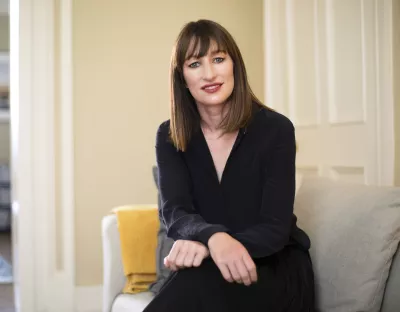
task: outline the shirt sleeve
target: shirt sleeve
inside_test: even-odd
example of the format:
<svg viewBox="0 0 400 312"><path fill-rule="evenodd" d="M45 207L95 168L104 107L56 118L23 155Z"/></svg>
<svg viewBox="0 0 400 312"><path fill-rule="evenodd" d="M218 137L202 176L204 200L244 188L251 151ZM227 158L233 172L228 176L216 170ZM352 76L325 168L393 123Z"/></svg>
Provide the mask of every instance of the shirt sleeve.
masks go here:
<svg viewBox="0 0 400 312"><path fill-rule="evenodd" d="M225 226L216 224L210 224L206 222L194 207L191 192L191 182L188 170L181 153L175 147L169 138L169 122L165 122L158 129L156 140L156 156L159 173L159 189L161 200L160 212L167 229L167 236L175 240L192 240L201 242L207 246L209 238L214 234L218 232L227 232L228 230Z"/></svg>
<svg viewBox="0 0 400 312"><path fill-rule="evenodd" d="M293 209L295 193L295 158L296 152L295 133L293 125L288 119L284 119L288 122L282 125L277 135L276 146L270 157L266 157L263 172L263 181L262 206L260 212L260 222L257 224L239 233L232 234L232 236L243 244L253 258L265 257L273 254L281 250L288 243L290 235L293 215Z"/></svg>

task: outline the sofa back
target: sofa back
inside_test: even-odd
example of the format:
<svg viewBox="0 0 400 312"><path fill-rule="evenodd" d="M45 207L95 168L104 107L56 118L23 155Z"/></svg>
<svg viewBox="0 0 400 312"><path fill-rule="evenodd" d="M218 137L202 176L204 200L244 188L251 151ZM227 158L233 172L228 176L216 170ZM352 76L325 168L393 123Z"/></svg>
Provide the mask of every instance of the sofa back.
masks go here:
<svg viewBox="0 0 400 312"><path fill-rule="evenodd" d="M400 311L400 296L394 294L394 287L398 287L400 282L400 256L396 253L400 237L400 188L375 187L334 181L322 178L304 178L296 196L295 205L295 212L299 221L299 226L307 232L312 242L310 253L313 261L319 310L323 312L374 311ZM395 254L395 260L392 266L392 261Z"/></svg>

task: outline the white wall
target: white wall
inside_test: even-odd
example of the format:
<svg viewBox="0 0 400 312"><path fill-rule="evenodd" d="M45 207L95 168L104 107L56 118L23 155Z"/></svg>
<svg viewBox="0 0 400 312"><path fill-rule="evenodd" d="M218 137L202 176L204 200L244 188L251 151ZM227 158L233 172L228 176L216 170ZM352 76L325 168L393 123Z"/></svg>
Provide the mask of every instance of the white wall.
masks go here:
<svg viewBox="0 0 400 312"><path fill-rule="evenodd" d="M129 204L157 203L156 189L152 175L152 167L155 163L155 136L158 125L169 117L168 71L172 47L180 30L186 22L203 18L213 19L227 28L236 39L244 58L253 90L261 99L263 94L263 71L262 0L229 0L114 1L76 0L73 4L73 40L74 88L75 187L76 283L81 286L101 284L102 280L102 262L100 228L101 219L116 205Z"/></svg>

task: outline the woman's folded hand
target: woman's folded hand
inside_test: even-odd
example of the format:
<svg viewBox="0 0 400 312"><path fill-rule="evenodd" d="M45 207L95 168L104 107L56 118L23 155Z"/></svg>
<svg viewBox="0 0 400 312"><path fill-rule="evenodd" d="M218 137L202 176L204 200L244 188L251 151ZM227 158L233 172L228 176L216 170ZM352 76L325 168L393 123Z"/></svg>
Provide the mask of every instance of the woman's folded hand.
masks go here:
<svg viewBox="0 0 400 312"><path fill-rule="evenodd" d="M196 267L200 266L203 260L210 255L207 247L203 244L199 242L187 240L176 240L168 256L164 258L164 265L173 271L176 271L183 268Z"/></svg>
<svg viewBox="0 0 400 312"><path fill-rule="evenodd" d="M257 272L255 264L245 247L238 241L226 233L219 232L211 236L208 242L208 245L210 252L212 258L220 270L224 278L229 282L235 281L239 283L242 283L248 286L257 281Z"/></svg>

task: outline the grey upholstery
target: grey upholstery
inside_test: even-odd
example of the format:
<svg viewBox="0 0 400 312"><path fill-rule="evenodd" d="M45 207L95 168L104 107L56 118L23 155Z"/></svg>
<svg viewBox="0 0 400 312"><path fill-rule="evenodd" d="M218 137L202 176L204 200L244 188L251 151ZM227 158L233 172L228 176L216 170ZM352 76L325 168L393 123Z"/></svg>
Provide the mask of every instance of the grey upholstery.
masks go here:
<svg viewBox="0 0 400 312"><path fill-rule="evenodd" d="M385 291L381 312L391 312L400 311L400 253L399 249L400 245L398 245L396 254L394 256L388 279L386 286Z"/></svg>
<svg viewBox="0 0 400 312"><path fill-rule="evenodd" d="M321 311L328 312L346 312L350 311L375 312L380 311L384 296L385 288L391 268L392 260L397 249L400 238L400 188L379 187L332 181L327 179L319 178L309 178L304 180L295 201L295 212L298 217L300 227L304 229L310 236L312 244L310 252L313 262L315 275L318 305ZM391 284L396 284L396 279L388 285L387 292L388 297L385 304L398 307L395 311L400 311L400 306L397 305L398 296L389 295L392 291ZM395 274L397 263L395 263L391 273Z"/></svg>
<svg viewBox="0 0 400 312"><path fill-rule="evenodd" d="M160 227L157 236L156 262L157 281L151 285L150 289L153 293L157 294L160 290L163 285L171 272L169 269L164 266L164 259L169 253L174 243L172 239L167 237L167 231L164 223L162 219L161 214L159 214L160 218ZM153 170L153 176L155 183L158 189L158 169L154 165ZM158 193L158 206L160 206L160 196Z"/></svg>

